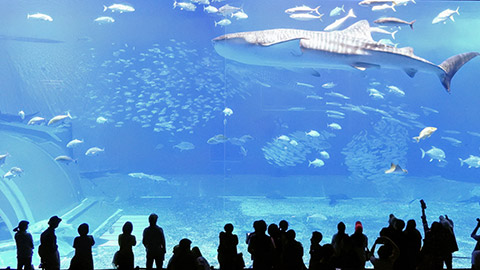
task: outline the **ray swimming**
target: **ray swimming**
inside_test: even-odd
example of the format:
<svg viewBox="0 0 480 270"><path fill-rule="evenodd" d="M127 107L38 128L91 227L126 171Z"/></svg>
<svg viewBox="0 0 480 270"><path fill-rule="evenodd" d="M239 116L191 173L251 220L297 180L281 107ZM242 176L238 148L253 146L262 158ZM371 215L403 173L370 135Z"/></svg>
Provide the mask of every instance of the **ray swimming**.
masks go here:
<svg viewBox="0 0 480 270"><path fill-rule="evenodd" d="M450 93L450 81L457 71L466 63L479 54L478 52L463 53L450 57L439 65L434 64L427 60L414 55L412 47L397 48L389 45L380 44L372 39L369 23L364 19L341 31L326 32L295 29L275 29L227 34L217 37L212 40L217 53L225 58L252 65L282 67L290 70L327 68L328 69L343 69L354 68L362 71L371 68L403 69L412 79L418 71L436 74L439 78L444 88Z"/></svg>

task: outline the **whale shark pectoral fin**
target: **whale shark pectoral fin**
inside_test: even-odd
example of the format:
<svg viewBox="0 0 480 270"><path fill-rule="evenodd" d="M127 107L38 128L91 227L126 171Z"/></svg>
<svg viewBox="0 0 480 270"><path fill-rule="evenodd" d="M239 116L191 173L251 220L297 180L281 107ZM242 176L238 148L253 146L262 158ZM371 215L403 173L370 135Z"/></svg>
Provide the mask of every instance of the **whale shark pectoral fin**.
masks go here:
<svg viewBox="0 0 480 270"><path fill-rule="evenodd" d="M277 41L277 42L264 43L260 44L264 47L272 47L274 46L279 48L280 49L285 49L289 50L292 55L295 56L301 56L303 53L300 46L300 42L302 38L293 38L293 39Z"/></svg>
<svg viewBox="0 0 480 270"><path fill-rule="evenodd" d="M356 62L351 65L352 67L358 70L364 71L368 68L380 68L380 65L376 64L369 63L363 62Z"/></svg>
<svg viewBox="0 0 480 270"><path fill-rule="evenodd" d="M409 77L412 78L415 76L418 71L417 69L411 68L408 68L404 69L404 70Z"/></svg>

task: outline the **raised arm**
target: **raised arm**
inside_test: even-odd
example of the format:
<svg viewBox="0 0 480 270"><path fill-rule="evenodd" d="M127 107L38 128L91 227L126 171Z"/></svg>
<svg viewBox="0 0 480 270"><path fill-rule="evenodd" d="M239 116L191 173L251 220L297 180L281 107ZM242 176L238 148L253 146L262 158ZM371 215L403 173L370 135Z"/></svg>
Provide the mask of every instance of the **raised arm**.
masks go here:
<svg viewBox="0 0 480 270"><path fill-rule="evenodd" d="M479 218L475 219L477 220L477 224L475 228L471 234L471 237L475 239L475 240L479 240L480 238L479 234L478 236L477 233L477 232L480 227L480 220Z"/></svg>
<svg viewBox="0 0 480 270"><path fill-rule="evenodd" d="M429 230L428 224L425 212L426 206L426 205L423 199L421 199L420 202L422 211L422 215L421 217L425 235L426 235Z"/></svg>

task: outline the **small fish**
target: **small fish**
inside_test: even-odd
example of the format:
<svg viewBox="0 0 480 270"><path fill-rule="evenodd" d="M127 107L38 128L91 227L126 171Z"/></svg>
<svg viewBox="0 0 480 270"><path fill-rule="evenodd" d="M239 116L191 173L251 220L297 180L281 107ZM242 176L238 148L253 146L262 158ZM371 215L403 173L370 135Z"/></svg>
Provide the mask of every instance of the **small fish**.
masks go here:
<svg viewBox="0 0 480 270"><path fill-rule="evenodd" d="M225 116L229 116L233 115L233 110L227 107L223 110L223 112Z"/></svg>
<svg viewBox="0 0 480 270"><path fill-rule="evenodd" d="M438 115L439 111L425 106L420 106L420 108L424 111L422 112L426 115L429 115L431 113L437 113ZM448 133L448 130L443 131ZM457 132L456 134L458 134Z"/></svg>
<svg viewBox="0 0 480 270"><path fill-rule="evenodd" d="M323 99L323 97L316 95L307 95L306 98L309 99L314 99L319 100Z"/></svg>
<svg viewBox="0 0 480 270"><path fill-rule="evenodd" d="M320 14L317 16L307 13L294 13L289 16L290 18L301 21L308 21L318 19L321 21L323 21L322 18L324 14Z"/></svg>
<svg viewBox="0 0 480 270"><path fill-rule="evenodd" d="M396 12L395 5L396 4L389 5L387 4L383 4L383 5L374 6L370 9L373 11L382 11L387 9L391 9Z"/></svg>
<svg viewBox="0 0 480 270"><path fill-rule="evenodd" d="M53 21L53 18L51 16L44 14L40 13L37 13L33 14L27 14L27 19L33 19L38 20L51 21L49 22Z"/></svg>
<svg viewBox="0 0 480 270"><path fill-rule="evenodd" d="M32 125L46 121L45 120L45 118L39 117L38 116L36 117L31 118L27 124L28 125Z"/></svg>
<svg viewBox="0 0 480 270"><path fill-rule="evenodd" d="M336 86L337 85L333 82L329 82L324 84L323 83L322 88L329 89L330 89Z"/></svg>
<svg viewBox="0 0 480 270"><path fill-rule="evenodd" d="M72 139L74 140L72 140L68 143L67 143L66 147L68 148L72 148L76 147L81 144L84 143L84 140Z"/></svg>
<svg viewBox="0 0 480 270"><path fill-rule="evenodd" d="M66 112L68 113L65 115L58 115L54 117L49 121L47 125L51 125L59 122L64 120L65 119L69 118L72 119L72 115L71 117L70 112Z"/></svg>
<svg viewBox="0 0 480 270"><path fill-rule="evenodd" d="M140 172L138 173L130 173L127 175L133 178L135 178L144 179L142 178L153 180L159 182L167 182L167 179L163 178L165 177L160 176L147 174Z"/></svg>
<svg viewBox="0 0 480 270"><path fill-rule="evenodd" d="M328 124L327 127L329 127L334 130L340 130L343 128L337 123L330 123L332 124Z"/></svg>
<svg viewBox="0 0 480 270"><path fill-rule="evenodd" d="M218 25L223 26L227 26L231 24L231 21L228 19L223 19L217 22L215 20L214 24L215 22L215 28Z"/></svg>
<svg viewBox="0 0 480 270"><path fill-rule="evenodd" d="M67 165L72 162L77 163L77 160L75 160L70 157L65 155L60 155L62 156L57 156L55 159L55 161L61 162L67 164Z"/></svg>
<svg viewBox="0 0 480 270"><path fill-rule="evenodd" d="M291 145L296 146L298 145L298 142L295 140L291 140L290 143Z"/></svg>
<svg viewBox="0 0 480 270"><path fill-rule="evenodd" d="M320 6L318 6L314 9L311 8L305 5L302 5L302 6L291 8L290 8L286 10L285 9L285 13L289 14L298 13L310 13L314 12L320 15L319 11Z"/></svg>
<svg viewBox="0 0 480 270"><path fill-rule="evenodd" d="M117 12L121 13L126 12L134 12L135 10L132 6L124 4L113 4L109 6L103 5L104 9L103 12L104 12L108 9L109 9L113 12L117 11Z"/></svg>
<svg viewBox="0 0 480 270"><path fill-rule="evenodd" d="M248 15L242 10L231 14L232 19L233 18L236 18L238 20L243 19L247 19L248 17Z"/></svg>
<svg viewBox="0 0 480 270"><path fill-rule="evenodd" d="M217 13L218 11L219 10L215 7L210 5L206 7L204 7L204 11L208 13Z"/></svg>
<svg viewBox="0 0 480 270"><path fill-rule="evenodd" d="M3 175L3 178L6 179L11 179L15 177L15 175L10 171L9 171Z"/></svg>
<svg viewBox="0 0 480 270"><path fill-rule="evenodd" d="M458 146L463 142L459 140L451 137L443 137L443 136L440 138L449 142L454 146L458 147Z"/></svg>
<svg viewBox="0 0 480 270"><path fill-rule="evenodd" d="M104 117L100 116L96 119L96 123L101 124L105 124L107 122L109 122L107 121L109 120Z"/></svg>
<svg viewBox="0 0 480 270"><path fill-rule="evenodd" d="M342 18L336 20L336 21L324 28L324 31L333 31L338 29L344 24L347 19L352 18L356 18L356 16L353 11L353 9L350 9L347 15Z"/></svg>
<svg viewBox="0 0 480 270"><path fill-rule="evenodd" d="M396 5L396 4L395 0L364 0L360 2L359 1L358 5L363 6L376 6L385 4L389 4Z"/></svg>
<svg viewBox="0 0 480 270"><path fill-rule="evenodd" d="M314 86L310 84L306 83L298 82L295 84L298 86L302 86L312 88L314 88Z"/></svg>
<svg viewBox="0 0 480 270"><path fill-rule="evenodd" d="M397 96L401 97L405 96L405 92L396 86L390 85L388 85L387 88L388 88L390 93L392 93Z"/></svg>
<svg viewBox="0 0 480 270"><path fill-rule="evenodd" d="M333 9L331 11L329 15L332 17L334 16L338 16L342 13L341 12L345 13L344 5L341 6L343 7L336 7Z"/></svg>
<svg viewBox="0 0 480 270"><path fill-rule="evenodd" d="M196 10L196 5L192 3L188 2L180 2L174 1L173 7L174 9L178 6L180 9L181 10L190 11L192 12Z"/></svg>
<svg viewBox="0 0 480 270"><path fill-rule="evenodd" d="M460 158L459 158L462 167L465 162L468 166L468 168L473 168L471 167L478 168L480 167L480 157L476 156L470 155L467 159L463 160Z"/></svg>
<svg viewBox="0 0 480 270"><path fill-rule="evenodd" d="M309 161L309 163L308 167L311 167L309 166L313 165L313 167L320 167L324 166L324 161L321 160L317 158L315 160L311 161Z"/></svg>
<svg viewBox="0 0 480 270"><path fill-rule="evenodd" d="M420 132L419 136L415 137L413 137L414 141L415 139L417 143L421 140L427 138L428 138L438 129L435 127L426 127Z"/></svg>
<svg viewBox="0 0 480 270"><path fill-rule="evenodd" d="M350 97L344 95L336 92L328 92L330 93L325 93L325 95L326 95L339 98L346 99L350 99Z"/></svg>
<svg viewBox="0 0 480 270"><path fill-rule="evenodd" d="M422 153L422 160L426 154L429 158L430 156L430 162L434 161L432 160L437 160L440 162L444 161L446 162L445 158L446 158L445 152L441 149L432 146L432 148L425 152L421 147L420 149Z"/></svg>
<svg viewBox="0 0 480 270"><path fill-rule="evenodd" d="M12 167L10 170L11 173L16 176L20 176L24 171L21 168L17 167Z"/></svg>
<svg viewBox="0 0 480 270"><path fill-rule="evenodd" d="M18 114L23 121L25 118L25 112L22 110L18 112Z"/></svg>
<svg viewBox="0 0 480 270"><path fill-rule="evenodd" d="M102 149L98 147L91 147L93 148L89 148L86 152L85 155L88 156L94 156L101 152L104 152L105 150L104 148Z"/></svg>
<svg viewBox="0 0 480 270"><path fill-rule="evenodd" d="M392 17L383 17L385 18L380 18L374 21L374 23L378 24L391 26L395 26L399 27L405 25L409 25L412 30L413 30L413 24L417 21L415 20L408 22L406 21L398 18Z"/></svg>
<svg viewBox="0 0 480 270"><path fill-rule="evenodd" d="M447 19L450 18L453 22L455 21L453 17L453 16L455 13L459 15L459 8L458 6L456 10L447 9L438 14L432 21L432 24L436 24L437 23L442 22L445 24Z"/></svg>
<svg viewBox="0 0 480 270"><path fill-rule="evenodd" d="M409 172L407 170L402 168L397 164L391 163L391 167L387 170L385 170L385 174L405 174Z"/></svg>
<svg viewBox="0 0 480 270"><path fill-rule="evenodd" d="M211 138L206 142L209 144L217 144L224 143L228 141L228 138L222 134L217 134L219 135L216 135Z"/></svg>
<svg viewBox="0 0 480 270"><path fill-rule="evenodd" d="M306 135L309 136L314 137L318 137L320 136L319 132L318 132L314 130L311 130L307 133L306 131Z"/></svg>
<svg viewBox="0 0 480 270"><path fill-rule="evenodd" d="M414 0L395 0L396 6L405 6L410 2L414 3L415 5L416 3L416 1Z"/></svg>
<svg viewBox="0 0 480 270"><path fill-rule="evenodd" d="M329 159L330 157L329 153L325 151L321 151L320 154L323 159Z"/></svg>
<svg viewBox="0 0 480 270"><path fill-rule="evenodd" d="M97 18L93 21L95 22L101 25L102 24L106 24L113 23L116 21L111 17L106 16L102 16Z"/></svg>
<svg viewBox="0 0 480 270"><path fill-rule="evenodd" d="M181 151L191 150L195 149L195 145L189 142L184 142L186 141L182 142L181 142L174 146L172 147L175 148L176 148L180 150Z"/></svg>
<svg viewBox="0 0 480 270"><path fill-rule="evenodd" d="M218 12L222 14L223 16L227 16L230 15L235 12L242 10L242 8L231 6L228 4L226 4L218 9Z"/></svg>
<svg viewBox="0 0 480 270"><path fill-rule="evenodd" d="M344 119L345 117L340 115L334 114L327 114L327 117L335 119Z"/></svg>
<svg viewBox="0 0 480 270"><path fill-rule="evenodd" d="M288 141L286 142L290 141L290 138L289 137L285 135L280 135L282 136L277 137L277 140Z"/></svg>

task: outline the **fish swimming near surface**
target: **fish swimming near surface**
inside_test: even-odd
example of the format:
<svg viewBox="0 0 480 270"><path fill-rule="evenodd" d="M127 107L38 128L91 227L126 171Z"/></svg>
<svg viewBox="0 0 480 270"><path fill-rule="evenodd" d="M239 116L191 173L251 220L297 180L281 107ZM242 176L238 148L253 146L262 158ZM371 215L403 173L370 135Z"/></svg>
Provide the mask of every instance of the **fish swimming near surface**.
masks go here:
<svg viewBox="0 0 480 270"><path fill-rule="evenodd" d="M391 163L391 167L387 170L385 170L385 174L405 174L409 172L407 170L402 168L397 164Z"/></svg>
<svg viewBox="0 0 480 270"><path fill-rule="evenodd" d="M445 152L442 149L432 146L432 148L425 152L421 147L420 149L422 153L422 160L426 155L430 158L430 162L434 161L432 160L437 160L440 162L444 161L445 162L446 162L445 158L446 158Z"/></svg>
<svg viewBox="0 0 480 270"><path fill-rule="evenodd" d="M415 20L408 22L406 21L398 18L392 17L383 17L385 18L380 18L374 21L374 23L384 25L391 26L395 26L399 27L403 25L409 25L412 30L413 30L413 24L417 21Z"/></svg>
<svg viewBox="0 0 480 270"><path fill-rule="evenodd" d="M275 29L246 32L231 33L217 37L212 40L216 52L225 58L246 64L254 65L280 67L296 71L315 70L320 68L333 69L346 69L353 68L359 70L365 70L371 68L378 68L397 69L405 71L409 77L414 77L417 72L433 73L438 76L444 88L449 92L451 79L462 66L473 58L479 55L478 51L459 54L449 58L439 65L434 64L427 60L415 55L411 47L398 48L381 44L372 39L369 22L364 19L341 31L326 32L295 29Z"/></svg>

